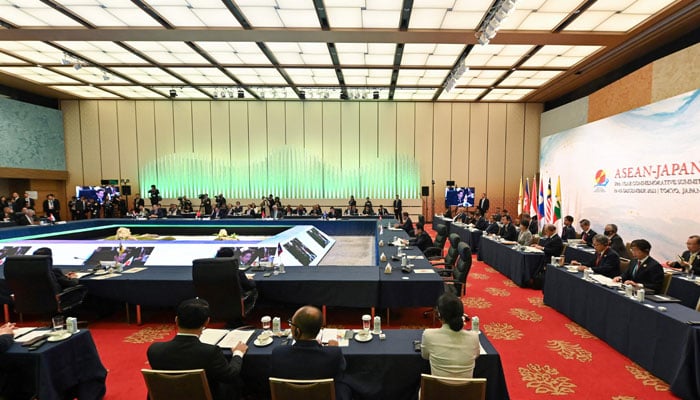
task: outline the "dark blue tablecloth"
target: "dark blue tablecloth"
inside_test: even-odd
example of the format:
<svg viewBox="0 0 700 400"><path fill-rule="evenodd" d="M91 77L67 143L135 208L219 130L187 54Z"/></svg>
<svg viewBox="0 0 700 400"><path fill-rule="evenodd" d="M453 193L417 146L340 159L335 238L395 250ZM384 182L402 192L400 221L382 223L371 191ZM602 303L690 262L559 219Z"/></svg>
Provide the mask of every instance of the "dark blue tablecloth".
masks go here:
<svg viewBox="0 0 700 400"><path fill-rule="evenodd" d="M586 246L579 247L577 246L568 245L565 250L564 257L565 255L565 262L569 263L574 260L578 261L584 264L594 261L596 257L595 255L595 251L593 248Z"/></svg>
<svg viewBox="0 0 700 400"><path fill-rule="evenodd" d="M527 253L513 249L511 245L505 245L489 238L483 237L480 242L478 255L481 260L508 277L520 287L526 286L535 273L544 263L544 253Z"/></svg>
<svg viewBox="0 0 700 400"><path fill-rule="evenodd" d="M381 341L375 336L370 342L361 343L350 340L350 346L341 348L347 362L346 379L357 396L362 400L416 399L419 386L421 373L430 373L429 361L421 359L420 353L413 350L413 340L421 340L422 330L385 330L386 340ZM487 353L477 358L474 376L487 378L487 400L508 400L509 396L499 354L482 333L481 343ZM242 374L247 386L259 395L268 394L269 358L273 348L282 344L282 340L277 338L272 345L263 348L252 346L252 339L256 337L257 331L249 341L251 345L244 359Z"/></svg>
<svg viewBox="0 0 700 400"><path fill-rule="evenodd" d="M450 226L453 222L451 218L447 218L437 215L436 214L433 218L432 224L433 230L437 230L437 226L441 224L447 226L445 227L448 229L448 233L450 230Z"/></svg>
<svg viewBox="0 0 700 400"><path fill-rule="evenodd" d="M471 230L465 225L452 223L450 227L449 233L455 233L459 235L462 241L468 244L472 250L473 254L477 254L483 231L476 229Z"/></svg>
<svg viewBox="0 0 700 400"><path fill-rule="evenodd" d="M700 320L700 313L679 304L665 303L666 311L661 311L657 308L658 304L648 301L643 304L625 297L616 290L582 280L582 273L570 273L566 269L548 267L546 272L544 291L544 303L570 318L656 376L669 383L673 393L685 399L700 399L700 327L689 325L687 321Z"/></svg>
<svg viewBox="0 0 700 400"><path fill-rule="evenodd" d="M77 397L81 400L94 400L101 399L104 395L106 390L105 383L107 372L102 364L89 330L82 330L65 341L45 344L36 351L30 351L16 343L5 353L0 355L0 370L9 377L7 391L2 394L10 398L20 393L34 395L43 400L58 400ZM66 397L70 393L73 397Z"/></svg>

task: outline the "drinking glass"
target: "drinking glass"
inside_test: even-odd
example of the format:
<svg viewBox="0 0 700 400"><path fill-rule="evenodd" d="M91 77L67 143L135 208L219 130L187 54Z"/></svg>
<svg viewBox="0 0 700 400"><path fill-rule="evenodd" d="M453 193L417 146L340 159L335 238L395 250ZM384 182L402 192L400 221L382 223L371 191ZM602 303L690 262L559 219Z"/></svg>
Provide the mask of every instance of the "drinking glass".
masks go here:
<svg viewBox="0 0 700 400"><path fill-rule="evenodd" d="M367 314L366 314L362 316L362 323L363 335L365 335L365 336L369 334L371 318L371 316Z"/></svg>
<svg viewBox="0 0 700 400"><path fill-rule="evenodd" d="M271 326L271 317L269 316L263 316L261 319L262 329L265 330L269 330Z"/></svg>
<svg viewBox="0 0 700 400"><path fill-rule="evenodd" d="M52 318L53 330L56 331L60 331L64 329L65 327L65 321L64 316L61 315L57 315Z"/></svg>

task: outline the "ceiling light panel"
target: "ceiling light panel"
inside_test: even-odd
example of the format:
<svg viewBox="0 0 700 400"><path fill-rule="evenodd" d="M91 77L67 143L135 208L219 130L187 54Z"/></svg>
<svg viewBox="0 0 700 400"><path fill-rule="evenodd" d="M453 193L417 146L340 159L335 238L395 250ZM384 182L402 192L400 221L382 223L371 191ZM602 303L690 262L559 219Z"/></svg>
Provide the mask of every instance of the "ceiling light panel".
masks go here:
<svg viewBox="0 0 700 400"><path fill-rule="evenodd" d="M161 99L166 96L158 94L159 93L140 86L109 86L109 90L118 94L123 97L131 99L135 99L152 98Z"/></svg>
<svg viewBox="0 0 700 400"><path fill-rule="evenodd" d="M171 0L163 1L158 0L154 1L148 1L149 5L160 15L170 23L176 27L241 27L236 19L226 7L223 2L208 0Z"/></svg>
<svg viewBox="0 0 700 400"><path fill-rule="evenodd" d="M157 27L161 25L147 14L130 1L120 0L54 0L64 7L97 27Z"/></svg>
<svg viewBox="0 0 700 400"><path fill-rule="evenodd" d="M611 16L614 15L614 11L595 11L587 10L570 23L564 30L567 31L592 31L603 22Z"/></svg>
<svg viewBox="0 0 700 400"><path fill-rule="evenodd" d="M507 70L477 70L471 69L466 71L456 82L456 86L491 86L507 72Z"/></svg>
<svg viewBox="0 0 700 400"><path fill-rule="evenodd" d="M239 80L245 84L250 85L284 85L288 84L275 68L237 68L227 68L227 71L234 75Z"/></svg>
<svg viewBox="0 0 700 400"><path fill-rule="evenodd" d="M475 46L465 60L466 66L509 67L516 64L523 56L530 52L533 46L527 45L487 45L483 46Z"/></svg>
<svg viewBox="0 0 700 400"><path fill-rule="evenodd" d="M429 44L405 43L401 64L403 66L452 66L456 62L456 58L463 52L465 46L457 44Z"/></svg>
<svg viewBox="0 0 700 400"><path fill-rule="evenodd" d="M116 72L125 76L127 76L131 79L142 84L151 85L163 84L170 85L180 85L185 83L160 68L150 67L116 67L111 69Z"/></svg>
<svg viewBox="0 0 700 400"><path fill-rule="evenodd" d="M89 99L119 99L119 96L100 89L95 87L89 86L48 86L55 90L61 91L75 96L84 98Z"/></svg>
<svg viewBox="0 0 700 400"><path fill-rule="evenodd" d="M28 64L20 59L7 55L3 53L0 53L0 63L5 64L19 64L28 65Z"/></svg>
<svg viewBox="0 0 700 400"><path fill-rule="evenodd" d="M405 86L409 86L413 85L418 86L441 86L449 71L448 69L438 70L406 69L400 69L397 81L397 85Z"/></svg>
<svg viewBox="0 0 700 400"><path fill-rule="evenodd" d="M601 48L601 46L569 46L547 45L540 49L522 65L526 67L548 67L567 68L576 64Z"/></svg>
<svg viewBox="0 0 700 400"><path fill-rule="evenodd" d="M622 13L618 14L614 14L595 28L594 31L626 32L636 27L650 17L650 15L644 14L631 14Z"/></svg>
<svg viewBox="0 0 700 400"><path fill-rule="evenodd" d="M414 6L409 23L409 29L439 29L442 25L447 12L447 9L429 8L417 8Z"/></svg>
<svg viewBox="0 0 700 400"><path fill-rule="evenodd" d="M0 0L0 15L2 19L10 23L19 27L43 27L50 26L73 27L82 26L81 24L40 1L32 0Z"/></svg>
<svg viewBox="0 0 700 400"><path fill-rule="evenodd" d="M98 84L128 84L129 82L111 74L107 74L109 80L105 81L105 71L96 67L85 67L77 70L71 66L63 66L59 67L52 67L51 70L75 77L75 78L89 83Z"/></svg>
<svg viewBox="0 0 700 400"><path fill-rule="evenodd" d="M398 28L402 4L402 0L369 0L367 1L324 1L326 11L331 28L385 28L394 29Z"/></svg>
<svg viewBox="0 0 700 400"><path fill-rule="evenodd" d="M255 43L249 42L195 42L195 44L206 52L219 63L224 65L231 64L238 65L247 64L270 65L270 61Z"/></svg>
<svg viewBox="0 0 700 400"><path fill-rule="evenodd" d="M177 67L178 68L169 68L170 71L181 77L185 80L193 84L223 84L227 85L234 84L236 83L222 72L216 68L205 68L185 67L181 68Z"/></svg>
<svg viewBox="0 0 700 400"><path fill-rule="evenodd" d="M482 20L484 16L484 12L475 12L453 11L447 11L440 27L442 29L453 29L476 30L479 24Z"/></svg>
<svg viewBox="0 0 700 400"><path fill-rule="evenodd" d="M93 61L102 64L147 64L148 62L140 57L116 44L113 42L96 42L59 41L55 43L67 49L76 55L84 59Z"/></svg>
<svg viewBox="0 0 700 400"><path fill-rule="evenodd" d="M338 80L334 69L319 69L297 68L285 68L285 71L296 85L338 85Z"/></svg>
<svg viewBox="0 0 700 400"><path fill-rule="evenodd" d="M209 62L183 42L167 42L131 41L125 43L133 48L141 52L158 63L163 64L189 64L193 63L206 64Z"/></svg>
<svg viewBox="0 0 700 400"><path fill-rule="evenodd" d="M562 73L562 71L515 71L499 84L499 86L517 86L538 87L545 84L555 77Z"/></svg>
<svg viewBox="0 0 700 400"><path fill-rule="evenodd" d="M393 62L396 45L392 43L336 43L336 49L340 63L346 65L392 65Z"/></svg>
<svg viewBox="0 0 700 400"><path fill-rule="evenodd" d="M361 69L343 69L343 76L346 84L351 85L389 85L391 81L392 69Z"/></svg>
<svg viewBox="0 0 700 400"><path fill-rule="evenodd" d="M626 13L653 14L658 12L664 9L675 2L677 0L638 0L623 11Z"/></svg>
<svg viewBox="0 0 700 400"><path fill-rule="evenodd" d="M37 83L48 84L60 84L64 83L71 84L78 84L79 82L47 69L38 67L0 67L0 72L2 72L19 77L19 78L29 80Z"/></svg>
<svg viewBox="0 0 700 400"><path fill-rule="evenodd" d="M533 89L498 89L498 88L490 91L482 100L485 101L517 101L521 99L533 91Z"/></svg>
<svg viewBox="0 0 700 400"><path fill-rule="evenodd" d="M10 55L14 55L25 58L37 64L58 64L64 56L63 52L45 43L37 41L18 41L14 42L10 41L0 41L0 49L4 50Z"/></svg>
<svg viewBox="0 0 700 400"><path fill-rule="evenodd" d="M178 87L173 89L175 89L177 93L177 100L188 99L209 99L210 97L206 94L196 89L189 87ZM167 97L169 97L170 90L174 88L165 88L159 87L153 89Z"/></svg>
<svg viewBox="0 0 700 400"><path fill-rule="evenodd" d="M296 27L313 28L321 28L313 4L312 0L307 0L285 1L279 0L274 2L261 1L259 2L236 2L242 12L246 18L253 27L267 27L292 28Z"/></svg>
<svg viewBox="0 0 700 400"><path fill-rule="evenodd" d="M332 65L332 60L328 51L326 43L299 43L291 42L287 43L279 42L267 42L266 45L273 53L280 64L287 65Z"/></svg>
<svg viewBox="0 0 700 400"><path fill-rule="evenodd" d="M444 89L437 100L451 100L472 101L476 100L485 90L480 88L455 88L448 92Z"/></svg>
<svg viewBox="0 0 700 400"><path fill-rule="evenodd" d="M394 93L394 100L432 100L435 93L435 89L403 89L397 88Z"/></svg>
<svg viewBox="0 0 700 400"><path fill-rule="evenodd" d="M456 0L452 9L456 11L479 12L485 13L485 11L489 9L494 2L491 0ZM429 2L431 0L424 0Z"/></svg>

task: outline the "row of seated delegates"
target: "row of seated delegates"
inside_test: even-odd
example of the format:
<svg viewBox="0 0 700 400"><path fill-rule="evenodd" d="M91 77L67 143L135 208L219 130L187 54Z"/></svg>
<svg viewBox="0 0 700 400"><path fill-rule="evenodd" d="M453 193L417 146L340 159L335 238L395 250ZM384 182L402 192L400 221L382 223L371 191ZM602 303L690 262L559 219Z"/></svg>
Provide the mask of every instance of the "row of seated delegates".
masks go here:
<svg viewBox="0 0 700 400"><path fill-rule="evenodd" d="M671 259L665 263L671 268L681 270L688 273L692 272L694 274L700 276L700 235L691 235L686 242L687 250L678 256L678 260L671 261Z"/></svg>
<svg viewBox="0 0 700 400"><path fill-rule="evenodd" d="M25 192L21 198L17 192L13 192L9 198L5 196L0 196L0 208L10 207L14 212L18 213L24 208L35 209L35 200L30 197L29 193Z"/></svg>
<svg viewBox="0 0 700 400"><path fill-rule="evenodd" d="M412 237L415 236L414 224L413 223L410 217L408 212L404 211L403 213L402 211L402 221L404 222L401 222L394 224L394 228L400 228L404 230L408 235Z"/></svg>

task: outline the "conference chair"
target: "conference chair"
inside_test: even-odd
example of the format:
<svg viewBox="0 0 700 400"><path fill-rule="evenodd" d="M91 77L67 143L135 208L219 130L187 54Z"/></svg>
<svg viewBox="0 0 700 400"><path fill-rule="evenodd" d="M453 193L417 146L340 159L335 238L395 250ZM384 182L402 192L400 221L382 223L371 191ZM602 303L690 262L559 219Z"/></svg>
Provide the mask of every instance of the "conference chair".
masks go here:
<svg viewBox="0 0 700 400"><path fill-rule="evenodd" d="M213 320L224 320L233 325L240 324L245 316L252 310L254 304L249 304L246 309L241 291L238 268L239 264L237 258L210 258L193 260L192 277L196 295L208 301Z"/></svg>
<svg viewBox="0 0 700 400"><path fill-rule="evenodd" d="M456 264L459 256L458 246L461 241L460 236L454 233L449 235L449 239L450 247L447 252L447 253L442 262L431 262L433 267L442 266L444 269L438 270L438 274L442 276L451 276L452 270Z"/></svg>
<svg viewBox="0 0 700 400"><path fill-rule="evenodd" d="M212 396L210 390L204 369L184 370L160 370L142 369L141 372L143 376L147 387L150 400L212 400Z"/></svg>
<svg viewBox="0 0 700 400"><path fill-rule="evenodd" d="M623 274L629 267L631 260L629 259L624 258L620 257L620 273Z"/></svg>
<svg viewBox="0 0 700 400"><path fill-rule="evenodd" d="M418 216L418 222L422 224L425 224L425 219L424 215L420 214Z"/></svg>
<svg viewBox="0 0 700 400"><path fill-rule="evenodd" d="M568 247L568 243L566 242L563 243L562 253L561 251L561 256L564 256L566 251L567 245Z"/></svg>
<svg viewBox="0 0 700 400"><path fill-rule="evenodd" d="M443 224L438 224L436 228L436 236L432 246L428 248L424 251L424 255L429 259L433 259L437 260L443 257L444 247L446 243L448 232L447 226Z"/></svg>
<svg viewBox="0 0 700 400"><path fill-rule="evenodd" d="M421 383L420 396L419 400L440 400L449 399L472 400L484 400L486 395L486 378L458 378L442 377L426 374L421 374Z"/></svg>
<svg viewBox="0 0 700 400"><path fill-rule="evenodd" d="M463 297L466 293L466 281L472 265L472 254L470 246L464 242L460 242L458 245L458 250L459 258L452 273L452 279L445 279L446 289L452 291L457 297Z"/></svg>
<svg viewBox="0 0 700 400"><path fill-rule="evenodd" d="M664 275L660 292L662 292L659 294L666 295L670 286L672 278L672 274L669 272L665 272Z"/></svg>
<svg viewBox="0 0 700 400"><path fill-rule="evenodd" d="M696 311L700 311L700 298L699 296L698 301L696 305Z"/></svg>
<svg viewBox="0 0 700 400"><path fill-rule="evenodd" d="M5 280L8 287L13 294L15 311L20 314L20 322L23 321L23 314L48 314L65 313L81 304L87 292L87 288L82 285L78 285L62 289L58 283L52 269L52 257L45 255L33 255L29 256L10 256L6 258L4 268Z"/></svg>
<svg viewBox="0 0 700 400"><path fill-rule="evenodd" d="M303 380L299 380L285 379L270 377L269 380L272 400L335 400L335 387L333 379Z"/></svg>

